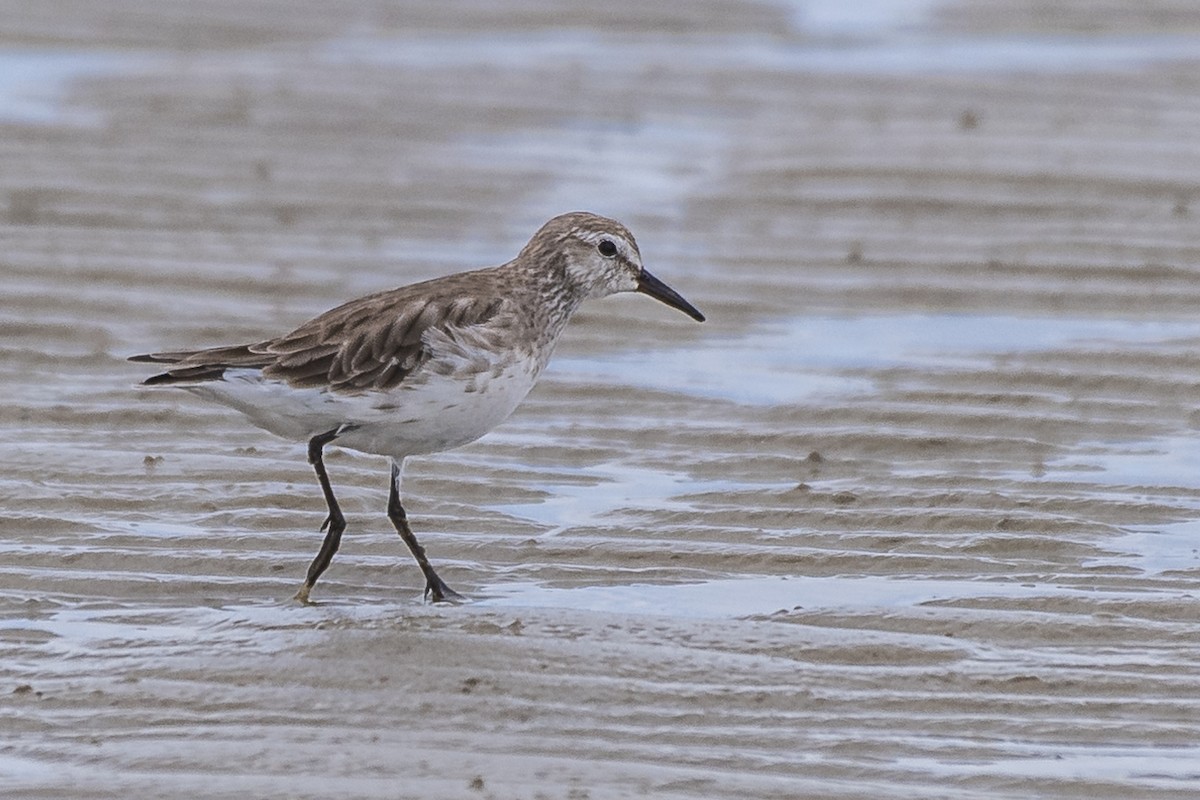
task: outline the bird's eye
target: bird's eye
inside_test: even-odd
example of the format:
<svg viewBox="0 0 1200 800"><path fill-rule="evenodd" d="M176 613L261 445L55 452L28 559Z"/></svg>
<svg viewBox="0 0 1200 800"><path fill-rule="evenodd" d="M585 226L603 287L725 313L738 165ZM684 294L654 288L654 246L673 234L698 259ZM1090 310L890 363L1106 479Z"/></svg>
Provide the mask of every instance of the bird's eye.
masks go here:
<svg viewBox="0 0 1200 800"><path fill-rule="evenodd" d="M602 256L610 258L617 254L617 247L610 239L605 239L600 241L597 247L598 251Z"/></svg>

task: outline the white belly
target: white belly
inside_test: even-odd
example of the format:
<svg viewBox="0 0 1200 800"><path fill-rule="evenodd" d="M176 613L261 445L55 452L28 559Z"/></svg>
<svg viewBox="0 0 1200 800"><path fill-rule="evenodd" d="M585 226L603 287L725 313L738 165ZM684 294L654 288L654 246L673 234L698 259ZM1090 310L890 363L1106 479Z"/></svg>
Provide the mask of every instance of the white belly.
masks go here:
<svg viewBox="0 0 1200 800"><path fill-rule="evenodd" d="M194 394L236 408L257 425L284 438L303 441L332 430L346 429L336 440L337 445L397 459L454 448L478 439L508 417L534 386L541 366L534 361L518 360L484 373L425 374L419 382L406 382L391 390L346 394L320 389L297 389L280 382L264 379L257 370L229 369L222 380L185 387Z"/></svg>

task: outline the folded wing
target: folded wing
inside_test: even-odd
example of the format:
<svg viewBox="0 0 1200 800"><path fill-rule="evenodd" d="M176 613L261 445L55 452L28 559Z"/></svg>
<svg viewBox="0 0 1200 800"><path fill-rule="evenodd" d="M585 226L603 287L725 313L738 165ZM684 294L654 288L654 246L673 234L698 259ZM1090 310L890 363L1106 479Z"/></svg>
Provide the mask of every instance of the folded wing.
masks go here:
<svg viewBox="0 0 1200 800"><path fill-rule="evenodd" d="M172 365L169 369L144 381L144 386L183 385L223 379L227 370L240 369L260 370L264 378L276 379L297 387L327 388L336 392L354 393L374 389L386 390L398 386L431 357L427 332L461 330L485 325L501 313L506 301L501 297L483 297L456 292L452 281L443 292L430 294L407 287L364 297L330 310L282 336L259 343L190 351L161 352L130 357L130 361Z"/></svg>

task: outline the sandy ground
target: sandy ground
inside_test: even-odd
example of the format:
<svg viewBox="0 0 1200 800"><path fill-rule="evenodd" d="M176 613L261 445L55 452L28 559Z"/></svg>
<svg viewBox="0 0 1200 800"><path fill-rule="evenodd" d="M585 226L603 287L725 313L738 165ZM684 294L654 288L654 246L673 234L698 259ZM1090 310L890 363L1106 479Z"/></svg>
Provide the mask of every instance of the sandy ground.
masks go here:
<svg viewBox="0 0 1200 800"><path fill-rule="evenodd" d="M6 797L569 798L655 797L1190 798L1200 795L1200 448L1196 352L1200 342L1200 69L1194 60L1200 16L1189 3L917 3L893 19L838 19L836 2L798 8L744 3L606 4L589 10L542 0L470 5L220 1L0 3L0 378L7 400L0 408L0 781ZM411 520L445 579L472 601L455 607L423 604L420 576L385 519L386 463L335 449L327 461L351 523L342 550L306 608L289 600L319 543L323 506L300 447L257 431L234 414L183 396L134 390L146 372L123 357L150 349L258 340L356 294L510 258L544 218L579 207L620 217L636 232L648 265L710 316L703 327L640 297L610 298L581 313L544 381L508 424L467 449L410 461L406 484Z"/></svg>

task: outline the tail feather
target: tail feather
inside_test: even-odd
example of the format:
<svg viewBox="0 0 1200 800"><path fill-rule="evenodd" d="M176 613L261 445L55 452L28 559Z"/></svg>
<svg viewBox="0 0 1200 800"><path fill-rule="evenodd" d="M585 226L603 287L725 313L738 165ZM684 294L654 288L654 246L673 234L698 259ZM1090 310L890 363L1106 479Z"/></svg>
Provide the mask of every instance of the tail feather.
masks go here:
<svg viewBox="0 0 1200 800"><path fill-rule="evenodd" d="M128 357L127 360L131 362L142 363L177 363L182 360L185 354L179 353L156 353L152 354L142 354Z"/></svg>
<svg viewBox="0 0 1200 800"><path fill-rule="evenodd" d="M141 385L150 386L189 384L214 380L220 380L228 367L224 365L204 365L206 366L188 367L173 370L153 376L143 381Z"/></svg>
<svg viewBox="0 0 1200 800"><path fill-rule="evenodd" d="M141 385L152 386L189 384L222 379L226 370L233 368L264 368L276 359L273 355L257 352L254 346L243 345L230 347L221 347L195 351L182 351L141 354L129 357L129 361L137 363L170 364L179 366L144 380Z"/></svg>

